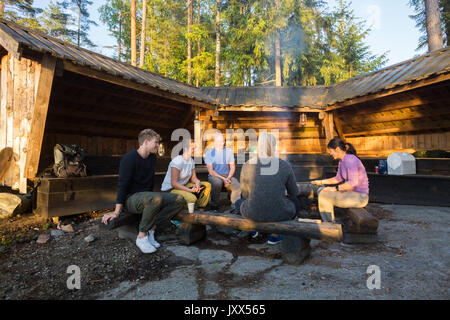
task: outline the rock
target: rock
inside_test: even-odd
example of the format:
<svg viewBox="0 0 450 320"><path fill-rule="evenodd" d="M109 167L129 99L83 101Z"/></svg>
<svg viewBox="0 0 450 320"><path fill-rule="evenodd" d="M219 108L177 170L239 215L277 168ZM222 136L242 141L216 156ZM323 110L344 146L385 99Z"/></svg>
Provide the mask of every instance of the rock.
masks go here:
<svg viewBox="0 0 450 320"><path fill-rule="evenodd" d="M84 238L84 242L85 241L88 243L90 243L96 240L95 236L91 234L88 235L88 236Z"/></svg>
<svg viewBox="0 0 450 320"><path fill-rule="evenodd" d="M21 213L28 212L31 208L31 196L27 194L27 195L16 194L6 193L0 193L0 219L5 219Z"/></svg>
<svg viewBox="0 0 450 320"><path fill-rule="evenodd" d="M52 230L50 234L52 237L57 238L63 235L64 233L64 231L60 230Z"/></svg>
<svg viewBox="0 0 450 320"><path fill-rule="evenodd" d="M41 233L43 234L40 234L36 241L36 243L43 244L47 243L50 239L50 234L46 233Z"/></svg>
<svg viewBox="0 0 450 320"><path fill-rule="evenodd" d="M71 224L67 224L67 225L58 226L58 230L59 229L65 232L74 232L74 229L72 225Z"/></svg>

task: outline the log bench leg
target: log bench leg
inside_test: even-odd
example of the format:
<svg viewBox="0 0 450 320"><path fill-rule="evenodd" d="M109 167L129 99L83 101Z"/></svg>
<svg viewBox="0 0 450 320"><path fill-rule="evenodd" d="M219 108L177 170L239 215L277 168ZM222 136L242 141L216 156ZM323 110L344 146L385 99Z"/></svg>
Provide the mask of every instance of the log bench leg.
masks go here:
<svg viewBox="0 0 450 320"><path fill-rule="evenodd" d="M189 245L194 243L202 239L206 236L206 227L205 225L197 224L192 224L183 222L177 230L176 234L177 234L178 239L181 244Z"/></svg>
<svg viewBox="0 0 450 320"><path fill-rule="evenodd" d="M378 241L377 234L361 233L354 233L344 232L343 235L343 243L348 244L368 244L375 243Z"/></svg>
<svg viewBox="0 0 450 320"><path fill-rule="evenodd" d="M286 236L286 234L281 242L281 248L283 253L282 256L284 261L289 264L300 264L310 255L311 251L310 243L310 239L293 236Z"/></svg>
<svg viewBox="0 0 450 320"><path fill-rule="evenodd" d="M139 232L138 229L138 223L132 223L134 224L129 224L122 226L118 228L118 234L119 238L124 239L128 239L134 242L135 242Z"/></svg>

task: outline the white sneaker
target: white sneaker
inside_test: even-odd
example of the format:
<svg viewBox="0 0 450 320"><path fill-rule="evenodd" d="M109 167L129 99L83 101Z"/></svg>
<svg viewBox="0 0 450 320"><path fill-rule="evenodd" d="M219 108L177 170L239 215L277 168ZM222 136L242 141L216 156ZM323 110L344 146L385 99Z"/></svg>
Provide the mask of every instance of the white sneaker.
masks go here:
<svg viewBox="0 0 450 320"><path fill-rule="evenodd" d="M149 242L153 247L158 248L161 246L160 243L157 242L154 237L154 231L149 231L147 237Z"/></svg>
<svg viewBox="0 0 450 320"><path fill-rule="evenodd" d="M152 253L156 251L156 248L149 242L147 237L139 238L138 236L136 239L136 244L140 250L144 253Z"/></svg>

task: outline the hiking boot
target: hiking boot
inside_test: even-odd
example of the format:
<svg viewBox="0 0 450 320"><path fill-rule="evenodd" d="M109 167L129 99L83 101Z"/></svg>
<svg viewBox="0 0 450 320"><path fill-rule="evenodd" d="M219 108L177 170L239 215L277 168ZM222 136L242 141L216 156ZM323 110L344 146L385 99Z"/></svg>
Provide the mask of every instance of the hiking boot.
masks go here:
<svg viewBox="0 0 450 320"><path fill-rule="evenodd" d="M154 237L154 231L149 231L147 236L148 240L153 247L158 248L161 246L160 243L157 242Z"/></svg>
<svg viewBox="0 0 450 320"><path fill-rule="evenodd" d="M279 235L276 237L271 234L269 237L269 238L267 243L273 245L278 244L283 239L283 235Z"/></svg>
<svg viewBox="0 0 450 320"><path fill-rule="evenodd" d="M146 253L152 253L156 251L157 249L148 241L148 237L145 237L141 238L137 237L136 240L136 244L141 251L141 252Z"/></svg>

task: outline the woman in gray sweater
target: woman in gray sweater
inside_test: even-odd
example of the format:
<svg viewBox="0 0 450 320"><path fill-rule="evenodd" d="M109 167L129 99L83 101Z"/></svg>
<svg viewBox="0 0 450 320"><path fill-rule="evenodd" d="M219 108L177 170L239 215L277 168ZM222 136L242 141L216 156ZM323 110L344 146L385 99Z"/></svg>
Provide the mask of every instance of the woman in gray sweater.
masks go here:
<svg viewBox="0 0 450 320"><path fill-rule="evenodd" d="M258 153L259 157L251 159L244 164L241 171L240 179L242 199L236 201L236 213L255 221L262 222L270 222L291 220L295 218L301 204L297 198L298 190L294 173L290 164L284 160L271 156L275 154L276 140L272 134L261 133L258 142ZM283 237L273 234L269 236L269 243L272 244L278 243ZM257 233L253 232L251 237L256 237Z"/></svg>

